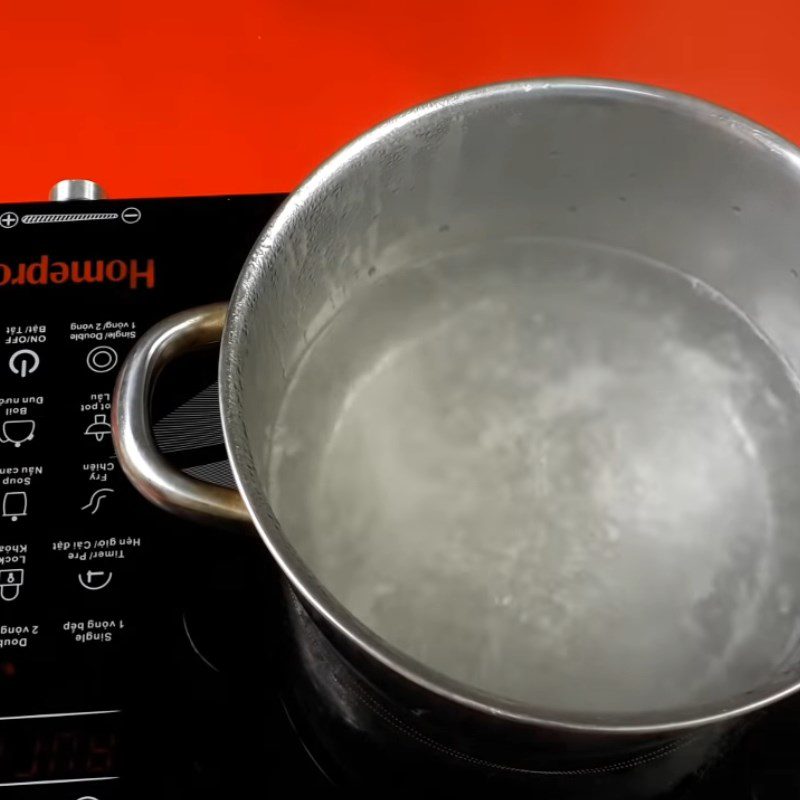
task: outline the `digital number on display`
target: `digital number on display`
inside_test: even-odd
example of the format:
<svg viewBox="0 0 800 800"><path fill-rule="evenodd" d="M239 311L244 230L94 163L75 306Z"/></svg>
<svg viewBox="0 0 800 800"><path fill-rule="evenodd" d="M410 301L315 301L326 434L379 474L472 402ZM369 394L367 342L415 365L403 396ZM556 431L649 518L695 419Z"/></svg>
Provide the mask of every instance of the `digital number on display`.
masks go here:
<svg viewBox="0 0 800 800"><path fill-rule="evenodd" d="M118 715L93 716L83 715L8 719L0 720L0 787L28 783L51 783L116 777L118 768Z"/></svg>

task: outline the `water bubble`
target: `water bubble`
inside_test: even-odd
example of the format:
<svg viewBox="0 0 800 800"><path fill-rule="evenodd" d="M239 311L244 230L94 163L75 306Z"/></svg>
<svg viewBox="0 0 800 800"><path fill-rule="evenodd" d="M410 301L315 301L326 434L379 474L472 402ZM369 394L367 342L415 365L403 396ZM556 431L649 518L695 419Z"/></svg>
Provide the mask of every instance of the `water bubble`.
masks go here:
<svg viewBox="0 0 800 800"><path fill-rule="evenodd" d="M780 585L777 589L776 594L779 613L784 616L789 614L791 612L792 608L793 593L791 587L784 585Z"/></svg>

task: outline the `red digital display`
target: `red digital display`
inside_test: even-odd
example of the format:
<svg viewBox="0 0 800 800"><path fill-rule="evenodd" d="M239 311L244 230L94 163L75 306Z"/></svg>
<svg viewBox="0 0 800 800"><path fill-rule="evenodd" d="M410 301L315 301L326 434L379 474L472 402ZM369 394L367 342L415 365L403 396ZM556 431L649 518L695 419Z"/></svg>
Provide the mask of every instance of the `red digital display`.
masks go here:
<svg viewBox="0 0 800 800"><path fill-rule="evenodd" d="M104 719L83 721L68 717L3 721L0 731L0 785L19 783L52 782L116 776L118 765L118 732Z"/></svg>

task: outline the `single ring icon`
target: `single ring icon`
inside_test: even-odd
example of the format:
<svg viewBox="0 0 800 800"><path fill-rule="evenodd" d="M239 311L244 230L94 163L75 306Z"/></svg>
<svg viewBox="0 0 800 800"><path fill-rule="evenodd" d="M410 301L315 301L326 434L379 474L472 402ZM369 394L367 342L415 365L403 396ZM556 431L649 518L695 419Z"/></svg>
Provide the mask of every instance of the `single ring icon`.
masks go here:
<svg viewBox="0 0 800 800"><path fill-rule="evenodd" d="M104 345L93 348L87 355L86 362L90 370L96 373L105 373L110 371L117 365L119 358L117 352L111 347Z"/></svg>

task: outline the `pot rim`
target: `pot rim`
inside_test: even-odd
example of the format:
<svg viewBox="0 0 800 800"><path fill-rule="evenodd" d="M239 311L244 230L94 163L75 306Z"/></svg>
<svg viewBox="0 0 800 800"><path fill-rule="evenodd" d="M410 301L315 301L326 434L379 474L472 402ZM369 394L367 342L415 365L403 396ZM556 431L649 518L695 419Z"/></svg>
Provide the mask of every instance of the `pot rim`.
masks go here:
<svg viewBox="0 0 800 800"><path fill-rule="evenodd" d="M497 696L457 681L426 666L389 644L364 625L321 584L282 531L259 481L239 402L242 394L239 346L247 340L248 318L261 285L281 250L281 242L298 214L323 190L330 179L384 141L412 127L418 120L509 97L556 95L578 97L639 98L668 111L694 118L697 122L737 137L783 161L800 176L800 150L775 133L740 115L700 99L661 88L621 81L562 77L504 82L454 93L412 108L372 128L327 160L288 197L256 241L246 261L232 295L220 353L219 370L220 397L224 437L236 482L262 539L299 596L349 642L416 687L465 708L499 720L574 733L625 735L663 735L730 721L789 696L800 689L800 677L789 678L770 687L741 694L724 701L682 709L629 713L595 713L561 712Z"/></svg>

